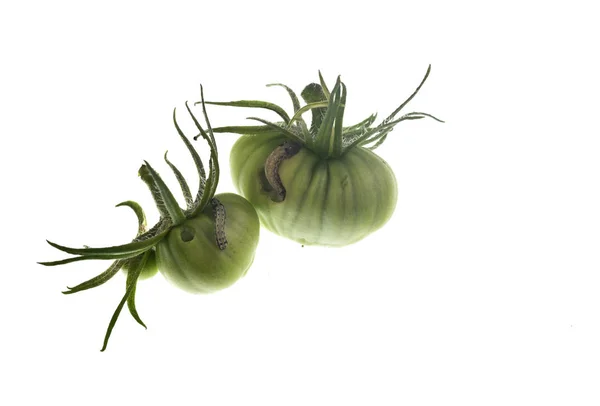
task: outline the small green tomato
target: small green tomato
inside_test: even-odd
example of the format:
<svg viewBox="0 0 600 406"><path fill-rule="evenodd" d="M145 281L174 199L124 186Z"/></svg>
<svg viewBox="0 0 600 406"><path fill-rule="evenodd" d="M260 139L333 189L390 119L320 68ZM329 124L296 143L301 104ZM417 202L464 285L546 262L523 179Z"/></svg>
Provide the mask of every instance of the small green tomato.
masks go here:
<svg viewBox="0 0 600 406"><path fill-rule="evenodd" d="M222 234L227 236L227 248L222 250L215 242L215 219L212 214L213 208L207 206L201 215L192 218L178 226L172 228L170 232L156 247L158 268L167 280L182 289L192 293L208 293L228 287L244 275L252 264L259 237L260 222L255 210L247 200L236 194L228 193L214 196L226 210L227 218L223 228L217 228Z"/></svg>
<svg viewBox="0 0 600 406"><path fill-rule="evenodd" d="M254 205L263 225L272 232L306 245L343 246L357 242L382 227L392 217L397 201L397 182L389 165L372 151L383 143L395 125L402 121L429 117L441 122L430 114L417 112L408 113L396 118L401 109L416 95L430 73L430 66L425 76L413 94L379 125L372 127L376 117L375 113L355 126L343 127L343 116L346 103L346 87L339 77L331 93L319 72L320 84L311 83L300 93L307 104L301 107L296 94L285 85L275 84L284 87L292 99L294 114L291 118L281 107L264 101L244 100L229 102L206 102L219 105L268 109L278 114L283 121L275 123L251 117L265 125L253 126L232 126L215 128L214 131L242 134L231 150L230 161L232 178L237 190ZM310 126L304 122L301 114L312 111L312 122Z"/></svg>
<svg viewBox="0 0 600 406"><path fill-rule="evenodd" d="M205 108L202 95L202 108L208 131L204 131L186 102L186 107L201 136L210 146L209 174L207 178L200 157L178 125L174 110L173 120L178 133L185 144L195 162L199 178L198 192L193 198L189 186L180 171L164 156L166 162L173 172L179 183L186 202L186 209L180 208L175 198L162 179L149 163L145 162L140 169L139 175L149 188L159 211L160 218L156 225L146 231L145 215L140 205L132 201L122 202L118 206L129 206L138 217L138 234L130 244L101 248L70 248L47 241L54 247L75 256L64 260L40 263L49 267L82 260L101 259L113 261L110 267L103 273L64 292L70 294L96 287L106 282L122 269L127 275L126 292L114 313L108 327L101 351L105 350L113 328L123 307L127 303L129 311L138 323L145 327L137 312L135 305L135 291L138 280L153 276L158 270L177 287L192 293L209 293L228 287L244 276L253 262L259 238L260 223L254 207L241 196L229 193L215 195L219 174L217 147Z"/></svg>

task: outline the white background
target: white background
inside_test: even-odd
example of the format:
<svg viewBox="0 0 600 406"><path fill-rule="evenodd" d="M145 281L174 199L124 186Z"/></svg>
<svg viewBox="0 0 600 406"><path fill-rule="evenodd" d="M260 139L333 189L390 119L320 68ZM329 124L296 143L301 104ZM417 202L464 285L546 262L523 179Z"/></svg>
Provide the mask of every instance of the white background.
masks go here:
<svg viewBox="0 0 600 406"><path fill-rule="evenodd" d="M598 24L592 1L372 2L231 2L225 1L163 2L8 2L0 7L2 180L2 269L0 273L0 404L337 405L599 405L600 401L600 181ZM394 168L400 188L396 212L384 229L357 244L341 249L305 248L263 230L256 260L247 277L229 289L209 296L192 296L169 285L161 276L138 285L138 309L149 330L142 329L124 310L105 353L99 352L107 323L125 288L122 274L100 288L66 297L59 292L104 271L106 263L87 261L51 269L35 262L63 258L45 239L72 246L126 243L137 229L130 209L113 206L130 198L141 202L154 222L157 214L136 170L148 159L177 190L161 155L168 149L172 160L194 180L192 162L171 125L172 108L197 99L200 82L211 100L263 99L291 106L283 89L264 87L265 83L283 82L299 91L322 71L329 84L340 73L349 90L346 123L353 123L376 111L381 119L403 101L420 81L430 62L433 70L426 85L405 111L426 111L446 120L445 125L428 120L401 123L378 152ZM209 106L213 124L242 123L253 112ZM218 135L223 170L218 191L233 191L226 160L235 135Z"/></svg>

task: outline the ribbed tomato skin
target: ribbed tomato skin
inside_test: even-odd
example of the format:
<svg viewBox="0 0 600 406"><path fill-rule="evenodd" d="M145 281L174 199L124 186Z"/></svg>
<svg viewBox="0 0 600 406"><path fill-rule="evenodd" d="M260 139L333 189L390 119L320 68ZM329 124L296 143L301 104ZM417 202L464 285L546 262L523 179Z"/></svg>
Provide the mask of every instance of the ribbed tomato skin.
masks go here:
<svg viewBox="0 0 600 406"><path fill-rule="evenodd" d="M225 232L228 243L226 249L220 250L216 244L215 235L215 223L210 205L206 207L204 211L194 218L188 220L181 225L174 227L169 233L156 247L156 258L159 271L172 283L182 289L191 293L208 293L223 289L231 285L244 275L252 264L259 239L260 224L256 211L248 201L239 195L228 193L214 196L224 205L226 211ZM183 241L181 234L185 228L194 234L194 238L187 242Z"/></svg>
<svg viewBox="0 0 600 406"><path fill-rule="evenodd" d="M269 154L285 140L281 135L244 135L239 138L232 148L230 159L233 182L240 193L250 201L257 211L262 224L272 232L306 245L343 246L356 242L382 227L392 215L397 201L397 183L392 170L384 160L369 150L358 147L349 150L340 158L322 159L307 148L302 148L299 153L282 163L280 167L280 176L287 193L284 202L273 202L261 186L260 173Z"/></svg>

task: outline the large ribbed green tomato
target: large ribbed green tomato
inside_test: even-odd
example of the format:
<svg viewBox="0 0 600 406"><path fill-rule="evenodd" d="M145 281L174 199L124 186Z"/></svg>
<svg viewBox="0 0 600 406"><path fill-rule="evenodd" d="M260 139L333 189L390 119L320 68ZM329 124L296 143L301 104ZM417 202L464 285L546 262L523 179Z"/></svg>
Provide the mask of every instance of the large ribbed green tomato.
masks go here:
<svg viewBox="0 0 600 406"><path fill-rule="evenodd" d="M356 242L383 226L389 219L394 211L397 200L397 183L391 168L384 160L369 150L359 147L353 148L339 158L322 158L307 148L303 148L294 156L284 161L279 168L279 174L287 192L285 200L281 202L274 202L262 186L261 175L268 155L287 138L278 135L268 136L243 135L239 138L232 149L230 157L231 172L234 184L240 193L248 199L256 209L263 225L271 231L306 245L342 246Z"/></svg>
<svg viewBox="0 0 600 406"><path fill-rule="evenodd" d="M396 116L417 93L429 75L431 66L429 66L423 80L412 94L378 125L374 126L375 113L355 125L344 126L343 121L347 91L339 76L331 92L319 72L319 83L308 84L300 94L307 104L301 106L297 95L288 87L282 84L270 85L284 87L291 99L294 110L292 117L277 104L256 100L241 100L226 102L209 102L218 105L270 110L280 116L281 121L273 122L255 117L249 117L265 125L259 126L226 126L215 128L213 132L242 134L231 150L230 162L233 181L239 192L253 204L263 225L274 233L307 245L343 246L357 242L382 227L393 214L397 200L397 182L389 165L372 151L383 143L396 124L406 120L415 120L427 117L442 121L427 113L413 112ZM313 115L310 125L302 118L308 111Z"/></svg>
<svg viewBox="0 0 600 406"><path fill-rule="evenodd" d="M228 241L227 249L221 250L215 243L215 221L211 208L207 206L198 216L188 219L182 224L172 228L167 236L159 242L156 248L157 263L159 270L167 279L178 287L192 293L208 293L228 287L244 275L252 264L259 237L260 223L255 210L247 200L236 194L227 193L214 196L224 205L227 217L224 230Z"/></svg>

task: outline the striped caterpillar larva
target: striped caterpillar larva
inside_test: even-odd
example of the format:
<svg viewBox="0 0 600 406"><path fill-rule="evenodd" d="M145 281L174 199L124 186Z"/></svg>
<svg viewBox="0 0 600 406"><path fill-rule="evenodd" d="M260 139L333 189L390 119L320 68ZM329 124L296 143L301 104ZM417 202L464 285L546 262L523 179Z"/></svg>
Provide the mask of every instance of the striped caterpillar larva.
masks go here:
<svg viewBox="0 0 600 406"><path fill-rule="evenodd" d="M225 226L226 214L224 205L216 198L212 198L211 203L213 211L213 215L215 220L215 227L216 243L220 250L224 250L228 244L225 233Z"/></svg>
<svg viewBox="0 0 600 406"><path fill-rule="evenodd" d="M275 148L267 158L265 163L264 172L266 180L272 191L271 199L276 202L281 202L285 200L286 194L286 190L281 180L279 173L279 167L283 161L292 157L300 151L301 145L296 142L287 140Z"/></svg>

